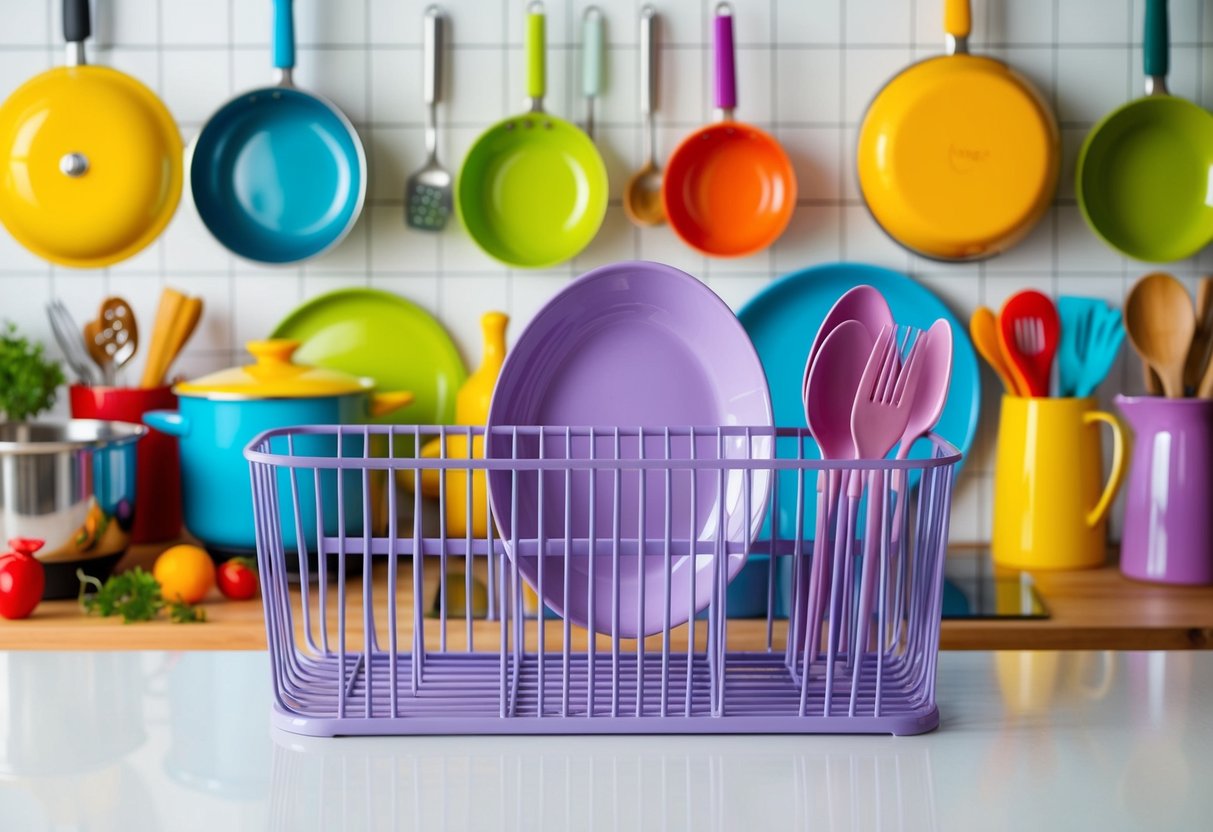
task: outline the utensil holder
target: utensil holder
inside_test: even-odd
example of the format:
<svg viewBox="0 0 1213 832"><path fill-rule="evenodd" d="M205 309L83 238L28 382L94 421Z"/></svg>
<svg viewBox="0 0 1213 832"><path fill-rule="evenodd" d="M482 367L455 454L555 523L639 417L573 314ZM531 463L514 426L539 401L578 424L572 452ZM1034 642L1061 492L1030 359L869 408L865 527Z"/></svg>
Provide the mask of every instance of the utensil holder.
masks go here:
<svg viewBox="0 0 1213 832"><path fill-rule="evenodd" d="M935 685L943 575L953 474L961 454L936 436L930 459L825 462L805 457L813 441L806 430L754 427L574 428L368 426L278 428L259 435L245 450L252 478L258 554L274 688L273 722L284 731L321 736L368 734L922 733L938 726ZM846 634L858 631L860 570L833 569L820 655L791 648L788 622L776 621L769 603L765 621L730 619L726 559L756 553L793 561L793 572L808 571L813 547L802 521L785 534L769 521L781 478L805 492L826 471L916 471L920 485L904 493L906 525L894 539L890 511L881 516L878 572L866 649L848 652ZM364 531L317 534L317 569L301 555L299 587L289 584L288 529L298 528L308 508L297 484L341 471L359 480L365 493L375 471L409 472L413 480L452 470L508 473L516 483L563 483L564 513L515 485L506 501L515 536L497 538L498 515L481 536L448 534L444 508L425 510L419 489L408 494L388 475L390 536ZM343 447L342 437L385 435L394 447L421 448L429 437L485 432L510 453L477 458L299 455L299 448ZM617 610L613 631L590 633L566 619L523 616L521 558L539 559L538 594L569 610L572 570L591 576L587 595ZM663 599L666 622L677 612L688 622L639 639L620 636L621 599L644 609L644 597ZM729 534L725 505L749 509L759 481L774 484L757 527L777 530L751 541ZM672 608L671 593L693 600L696 575L712 584L705 620ZM693 482L730 483L710 510L675 496ZM475 574L488 586L488 618L475 619L467 603ZM599 521L582 534L567 519L596 505ZM620 567L639 571L637 595L623 599ZM769 452L776 438L798 442L799 454L772 459ZM629 523L620 493L640 496L640 514ZM604 563L615 568L609 587L593 585ZM365 497L341 503L342 512L367 511ZM830 549L842 550L842 524L832 528ZM451 566L461 566L465 584L450 587ZM360 575L347 575L344 566L353 557L361 558ZM537 453L566 442L563 456ZM768 570L768 600L775 592L774 568ZM593 482L615 485L594 498ZM467 491L439 498L471 500ZM537 529L537 537L523 538L519 529Z"/></svg>
<svg viewBox="0 0 1213 832"><path fill-rule="evenodd" d="M1064 570L1099 567L1106 561L1107 547L1106 517L1122 478L1124 466L1124 433L1114 415L1097 410L1094 398L1032 398L1009 396L1002 397L995 476L992 554L995 564L1014 569ZM1106 481L1102 482L1102 448L1099 423L1110 426L1113 439L1112 469Z"/></svg>
<svg viewBox="0 0 1213 832"><path fill-rule="evenodd" d="M182 527L182 506L180 464L177 439L159 431L150 430L139 442L136 461L136 508L130 538L131 544L145 544L174 540L180 536ZM71 417L125 422L142 425L145 412L161 409L176 410L178 401L169 384L153 388L110 387L71 385L69 393Z"/></svg>
<svg viewBox="0 0 1213 832"><path fill-rule="evenodd" d="M1124 575L1135 580L1178 585L1213 585L1213 448L1213 401L1198 399L1178 399L1118 396L1115 401L1135 434L1122 534L1120 567Z"/></svg>

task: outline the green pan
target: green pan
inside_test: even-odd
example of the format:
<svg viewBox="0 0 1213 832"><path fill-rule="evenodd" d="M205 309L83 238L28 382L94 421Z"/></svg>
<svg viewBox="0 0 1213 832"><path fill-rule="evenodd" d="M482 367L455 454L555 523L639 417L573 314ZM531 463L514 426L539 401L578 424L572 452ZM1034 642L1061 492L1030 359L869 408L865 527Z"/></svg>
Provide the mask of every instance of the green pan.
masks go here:
<svg viewBox="0 0 1213 832"><path fill-rule="evenodd" d="M1087 136L1078 159L1076 188L1079 206L1090 228L1111 247L1134 259L1150 262L1171 262L1193 256L1213 239L1213 115L1192 102L1168 94L1165 82L1170 60L1166 0L1146 0L1143 46L1146 96L1121 107L1104 118Z"/></svg>
<svg viewBox="0 0 1213 832"><path fill-rule="evenodd" d="M485 253L511 267L546 268L570 259L584 249L595 236L604 218L608 199L608 182L604 162L590 138L574 125L545 113L542 106L545 89L545 21L542 3L534 2L528 8L527 48L529 112L494 124L476 140L464 160L456 188L456 211L471 238Z"/></svg>

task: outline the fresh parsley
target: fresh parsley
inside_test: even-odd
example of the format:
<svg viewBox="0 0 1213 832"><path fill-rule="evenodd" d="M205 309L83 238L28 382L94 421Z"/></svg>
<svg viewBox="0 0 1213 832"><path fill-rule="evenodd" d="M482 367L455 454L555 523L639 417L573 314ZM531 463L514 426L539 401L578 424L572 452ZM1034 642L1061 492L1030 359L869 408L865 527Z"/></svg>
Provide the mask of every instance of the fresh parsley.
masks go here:
<svg viewBox="0 0 1213 832"><path fill-rule="evenodd" d="M79 568L76 573L80 583L79 601L85 612L105 617L120 615L125 623L155 620L164 607L169 607L170 620L176 623L189 623L206 621L205 612L202 608L180 602L167 603L163 597L160 585L152 574L138 567L128 571L112 576L103 584L97 579L87 575Z"/></svg>
<svg viewBox="0 0 1213 832"><path fill-rule="evenodd" d="M46 357L42 345L31 341L19 334L14 324L8 323L0 327L0 411L8 421L25 421L50 408L54 402L57 388L66 382L60 364Z"/></svg>

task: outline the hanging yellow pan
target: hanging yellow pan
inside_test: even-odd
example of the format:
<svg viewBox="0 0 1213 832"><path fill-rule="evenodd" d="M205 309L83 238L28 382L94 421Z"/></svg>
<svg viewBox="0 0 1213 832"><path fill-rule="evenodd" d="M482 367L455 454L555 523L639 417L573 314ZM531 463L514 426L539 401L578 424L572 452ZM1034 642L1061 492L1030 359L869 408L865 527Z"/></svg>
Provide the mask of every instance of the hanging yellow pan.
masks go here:
<svg viewBox="0 0 1213 832"><path fill-rule="evenodd" d="M1005 250L1026 236L1047 210L1055 190L1059 167L1059 136L1056 119L1043 98L1026 79L1001 62L967 53L970 13L968 0L945 0L947 54L917 62L892 79L875 97L861 125L857 149L858 180L869 210L884 230L900 244L926 257L944 260L983 259Z"/></svg>
<svg viewBox="0 0 1213 832"><path fill-rule="evenodd" d="M48 261L77 268L98 268L124 260L146 247L166 227L178 203L182 186L182 141L170 113L152 91L132 77L110 68L85 65L83 43L90 33L89 0L63 0L63 24L67 47L67 64L40 74L17 89L0 107L0 221L23 246Z"/></svg>

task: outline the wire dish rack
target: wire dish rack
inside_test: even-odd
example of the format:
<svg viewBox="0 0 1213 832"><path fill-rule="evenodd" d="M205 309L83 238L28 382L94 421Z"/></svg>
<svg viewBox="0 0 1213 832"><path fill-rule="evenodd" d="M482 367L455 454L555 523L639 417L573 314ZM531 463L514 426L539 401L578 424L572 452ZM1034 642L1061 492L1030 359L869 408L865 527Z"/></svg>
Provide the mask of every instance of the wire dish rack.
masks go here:
<svg viewBox="0 0 1213 832"><path fill-rule="evenodd" d="M698 733L922 733L938 726L935 686L944 563L956 449L934 435L926 459L823 463L807 430L735 427L601 428L478 427L370 426L300 426L265 432L246 447L253 487L258 557L273 678L275 724L286 731L314 735ZM748 555L768 555L766 620L730 619L726 584ZM794 598L787 621L774 616L777 563L786 563ZM813 569L813 550L822 552L821 573Z"/></svg>

